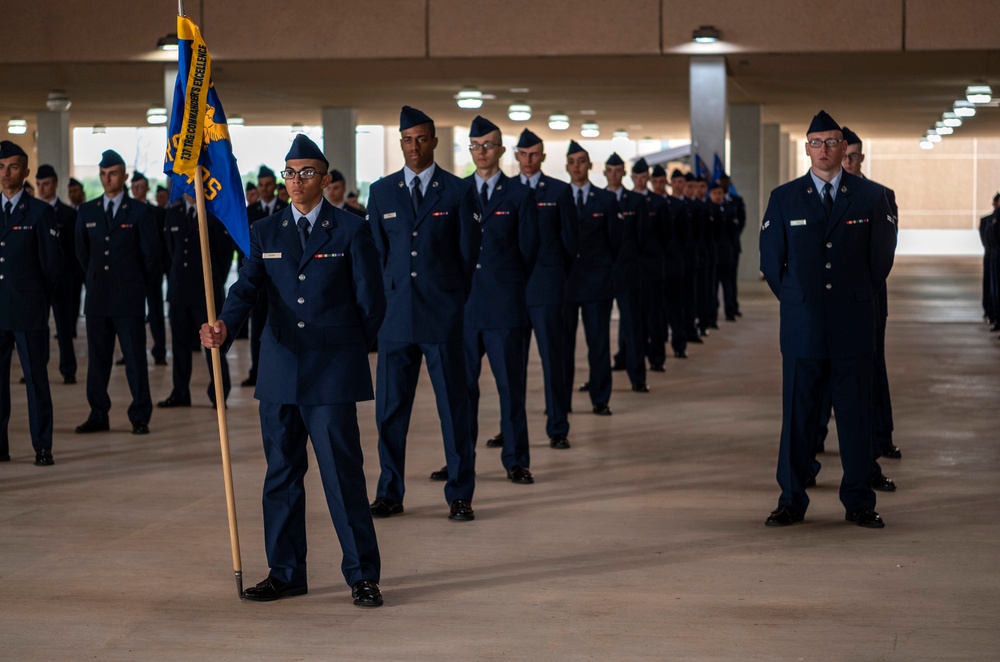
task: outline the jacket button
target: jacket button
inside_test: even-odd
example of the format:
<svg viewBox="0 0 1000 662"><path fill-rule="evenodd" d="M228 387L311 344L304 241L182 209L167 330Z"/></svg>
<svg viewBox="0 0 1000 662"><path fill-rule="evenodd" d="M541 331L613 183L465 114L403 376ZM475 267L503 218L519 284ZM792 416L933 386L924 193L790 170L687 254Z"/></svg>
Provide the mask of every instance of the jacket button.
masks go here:
<svg viewBox="0 0 1000 662"><path fill-rule="evenodd" d="M300 320L297 324L298 328L301 328L299 329L306 327L305 322L301 321Z"/></svg>
<svg viewBox="0 0 1000 662"><path fill-rule="evenodd" d="M185 261L182 266L187 267L188 265L187 261L186 263Z"/></svg>
<svg viewBox="0 0 1000 662"><path fill-rule="evenodd" d="M299 281L303 281L306 280L306 275L304 274L299 274L298 279Z"/></svg>
<svg viewBox="0 0 1000 662"><path fill-rule="evenodd" d="M109 271L110 269L109 265L105 265L104 268L105 271Z"/></svg>
<svg viewBox="0 0 1000 662"><path fill-rule="evenodd" d="M481 264L477 263L476 268L477 269L482 269Z"/></svg>
<svg viewBox="0 0 1000 662"><path fill-rule="evenodd" d="M410 276L415 278L417 276L417 272L413 271L415 272L411 272Z"/></svg>
<svg viewBox="0 0 1000 662"><path fill-rule="evenodd" d="M832 284L828 283L827 282L826 286L825 286L827 290L831 290L832 288Z"/></svg>
<svg viewBox="0 0 1000 662"><path fill-rule="evenodd" d="M826 248L832 248L832 242L827 242L826 244Z"/></svg>
<svg viewBox="0 0 1000 662"><path fill-rule="evenodd" d="M832 267L831 262L830 264L829 262L825 264L825 268L827 269L831 269Z"/></svg>
<svg viewBox="0 0 1000 662"><path fill-rule="evenodd" d="M418 231L414 230L411 235L415 237L418 236Z"/></svg>
<svg viewBox="0 0 1000 662"><path fill-rule="evenodd" d="M0 247L5 247L6 245L5 241L0 241Z"/></svg>
<svg viewBox="0 0 1000 662"><path fill-rule="evenodd" d="M304 304L305 302L305 301L304 297L300 297L297 299L297 303L300 304Z"/></svg>
<svg viewBox="0 0 1000 662"><path fill-rule="evenodd" d="M0 280L3 280L5 278L4 274L0 274Z"/></svg>
<svg viewBox="0 0 1000 662"><path fill-rule="evenodd" d="M109 250L105 250L104 253L106 256L110 255L110 251Z"/></svg>
<svg viewBox="0 0 1000 662"><path fill-rule="evenodd" d="M0 263L4 263L5 262L5 258L4 257L0 257Z"/></svg>
<svg viewBox="0 0 1000 662"><path fill-rule="evenodd" d="M411 256L415 256L414 257L418 255L417 251L411 251Z"/></svg>
<svg viewBox="0 0 1000 662"><path fill-rule="evenodd" d="M108 236L106 236L105 239L106 242L110 242L110 237Z"/></svg>

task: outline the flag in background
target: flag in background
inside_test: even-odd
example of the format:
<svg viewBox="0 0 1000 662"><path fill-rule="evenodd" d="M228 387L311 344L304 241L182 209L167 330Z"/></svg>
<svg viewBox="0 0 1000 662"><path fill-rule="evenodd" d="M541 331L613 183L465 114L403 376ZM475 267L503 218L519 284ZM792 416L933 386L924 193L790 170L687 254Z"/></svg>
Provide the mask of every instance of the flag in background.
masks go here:
<svg viewBox="0 0 1000 662"><path fill-rule="evenodd" d="M184 192L196 198L194 184L197 167L202 169L206 208L222 221L236 244L244 254L249 254L249 226L240 174L233 153L225 113L211 78L211 60L205 43L197 26L185 16L177 16L178 46L178 72L174 91L164 168L164 173L172 180L171 199L179 198Z"/></svg>
<svg viewBox="0 0 1000 662"><path fill-rule="evenodd" d="M695 174L696 177L704 177L706 181L710 182L710 178L711 174L707 165L697 153L695 156L696 161Z"/></svg>
<svg viewBox="0 0 1000 662"><path fill-rule="evenodd" d="M714 160L713 181L717 181L727 174L717 153L714 156ZM729 190L726 192L732 195L739 195L732 181L730 180Z"/></svg>

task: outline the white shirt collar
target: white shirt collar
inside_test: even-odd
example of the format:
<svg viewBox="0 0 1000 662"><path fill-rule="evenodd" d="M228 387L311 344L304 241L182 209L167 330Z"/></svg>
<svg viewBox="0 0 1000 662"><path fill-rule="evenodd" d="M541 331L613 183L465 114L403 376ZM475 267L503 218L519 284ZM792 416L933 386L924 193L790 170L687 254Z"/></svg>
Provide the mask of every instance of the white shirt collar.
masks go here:
<svg viewBox="0 0 1000 662"><path fill-rule="evenodd" d="M835 176L829 182L831 186L830 190L832 199L836 199L837 194L844 170L841 168ZM810 169L809 173L816 188L817 193L822 200L823 193L822 192L826 182L820 178Z"/></svg>
<svg viewBox="0 0 1000 662"><path fill-rule="evenodd" d="M436 163L433 163L419 174L413 172L408 166L404 166L403 171L405 184L408 189L412 189L412 182L414 178L419 178L422 193L426 194L429 189L430 184L436 169Z"/></svg>
<svg viewBox="0 0 1000 662"><path fill-rule="evenodd" d="M296 208L294 204L291 205L294 220L297 226L300 218L304 217L309 221L310 231L314 227L324 200L321 199L319 203L311 210L307 213L303 214Z"/></svg>
<svg viewBox="0 0 1000 662"><path fill-rule="evenodd" d="M17 193L15 193L13 198L8 199L6 195L0 192L0 213L2 213L3 206L4 208L9 200L11 202L12 212L17 206L19 201L23 195L25 189L21 188Z"/></svg>
<svg viewBox="0 0 1000 662"><path fill-rule="evenodd" d="M102 203L102 208L106 210L109 202L113 203L113 212L117 213L123 200L124 196L124 188L115 198L111 199L106 194L102 196L103 200Z"/></svg>

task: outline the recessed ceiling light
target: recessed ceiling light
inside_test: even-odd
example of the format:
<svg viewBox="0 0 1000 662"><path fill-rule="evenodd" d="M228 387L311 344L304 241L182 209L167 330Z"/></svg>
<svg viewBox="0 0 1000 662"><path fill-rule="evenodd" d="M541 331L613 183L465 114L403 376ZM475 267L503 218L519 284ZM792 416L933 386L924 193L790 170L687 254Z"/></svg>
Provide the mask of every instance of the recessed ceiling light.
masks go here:
<svg viewBox="0 0 1000 662"><path fill-rule="evenodd" d="M555 113L549 116L548 123L549 128L553 130L565 130L569 128L570 124L570 117L564 113Z"/></svg>
<svg viewBox="0 0 1000 662"><path fill-rule="evenodd" d="M966 97L968 101L974 104L982 104L989 103L992 98L992 90L990 86L984 82L977 82L967 87L966 92Z"/></svg>
<svg viewBox="0 0 1000 662"><path fill-rule="evenodd" d="M154 107L147 110L146 117L147 123L153 125L158 125L165 124L168 119L167 111L166 108L160 107Z"/></svg>
<svg viewBox="0 0 1000 662"><path fill-rule="evenodd" d="M702 26L692 32L692 37L693 41L704 44L715 43L721 39L721 32L713 26Z"/></svg>
<svg viewBox="0 0 1000 662"><path fill-rule="evenodd" d="M483 104L483 96L481 92L474 88L466 88L459 91L454 97L459 108L468 109L479 109Z"/></svg>
<svg viewBox="0 0 1000 662"><path fill-rule="evenodd" d="M8 121L8 133L15 135L24 135L27 131L27 121L19 117L14 117Z"/></svg>
<svg viewBox="0 0 1000 662"><path fill-rule="evenodd" d="M599 137L600 133L599 126L596 122L586 122L581 125L581 136L587 138L594 138Z"/></svg>
<svg viewBox="0 0 1000 662"><path fill-rule="evenodd" d="M586 116L593 116L597 114L597 111L592 109L584 109L586 110L581 110L579 111L581 115Z"/></svg>
<svg viewBox="0 0 1000 662"><path fill-rule="evenodd" d="M508 107L508 117L513 121L526 121L531 119L532 113L530 105L523 102L515 102Z"/></svg>

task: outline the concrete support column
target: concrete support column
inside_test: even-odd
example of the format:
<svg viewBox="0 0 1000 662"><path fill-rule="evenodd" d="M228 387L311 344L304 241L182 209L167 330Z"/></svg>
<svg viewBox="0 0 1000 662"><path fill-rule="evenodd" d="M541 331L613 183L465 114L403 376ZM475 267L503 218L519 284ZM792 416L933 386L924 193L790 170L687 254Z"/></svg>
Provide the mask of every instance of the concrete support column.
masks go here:
<svg viewBox="0 0 1000 662"><path fill-rule="evenodd" d="M788 154L787 161L788 170L787 171L787 181L794 179L801 175L799 164L799 157L804 149L803 144L791 134L785 134L787 138L785 145Z"/></svg>
<svg viewBox="0 0 1000 662"><path fill-rule="evenodd" d="M733 182L745 202L747 219L746 227L741 238L742 249L739 280L757 280L759 276L759 255L758 234L763 210L762 205L767 203L762 198L762 147L763 129L761 119L761 106L757 104L735 104L730 107L730 134L731 156L730 174Z"/></svg>
<svg viewBox="0 0 1000 662"><path fill-rule="evenodd" d="M438 146L435 152L435 162L443 169L454 174L455 160L455 151L454 147L455 135L455 127L451 126L436 126L436 134L438 138ZM510 146L507 151L511 151Z"/></svg>
<svg viewBox="0 0 1000 662"><path fill-rule="evenodd" d="M770 191L782 183L781 163L782 159L783 145L781 138L780 126L776 124L765 124L762 128L761 161L761 184L762 202L765 208Z"/></svg>
<svg viewBox="0 0 1000 662"><path fill-rule="evenodd" d="M38 135L37 144L38 163L31 164L32 173L37 173L38 166L42 164L50 164L55 170L59 178L58 194L64 202L67 198L67 191L71 170L71 137L68 111L38 111L37 116Z"/></svg>
<svg viewBox="0 0 1000 662"><path fill-rule="evenodd" d="M789 136L788 132L780 132L779 139L779 173L780 183L784 183L790 181L791 177L792 166L789 160L790 155L789 148Z"/></svg>
<svg viewBox="0 0 1000 662"><path fill-rule="evenodd" d="M690 106L692 153L700 155L711 173L713 166L713 155L718 154L721 159L725 159L727 112L727 87L725 58L721 56L692 56L690 63ZM692 155L692 171L696 164Z"/></svg>
<svg viewBox="0 0 1000 662"><path fill-rule="evenodd" d="M353 108L338 108L324 107L321 112L324 140L323 151L330 163L330 168L339 170L345 178L348 190L357 190L357 157L356 148L357 110Z"/></svg>

